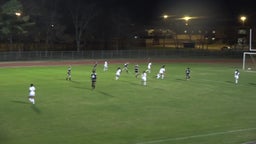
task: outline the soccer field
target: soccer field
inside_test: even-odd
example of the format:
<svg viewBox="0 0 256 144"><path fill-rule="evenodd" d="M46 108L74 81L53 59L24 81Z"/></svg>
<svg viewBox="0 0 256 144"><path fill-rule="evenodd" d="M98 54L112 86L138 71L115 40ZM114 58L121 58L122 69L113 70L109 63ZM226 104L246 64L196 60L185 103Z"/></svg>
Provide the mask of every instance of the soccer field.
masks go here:
<svg viewBox="0 0 256 144"><path fill-rule="evenodd" d="M148 74L146 87L141 84L141 78L135 78L134 71L134 63L129 63L129 73L122 72L119 80L115 80L115 73L118 66L123 67L123 63L119 64L113 64L109 63L109 69L105 73L103 70L103 64L98 64L97 69L97 78L96 89L92 91L90 76L93 65L72 65L72 81L65 80L68 65L52 66L12 67L0 68L1 81L0 86L0 144L240 144L252 141L256 141L256 80L256 73L239 70L241 72L238 85L234 85L234 73L235 67L241 68L241 64L235 63L173 63L164 63L166 66L166 74L164 79L156 79L156 75L163 63L156 63L152 62L152 72ZM28 88L32 82L36 88L36 104L34 105L28 101ZM191 80L185 80L185 70L189 66L191 70ZM147 63L139 63L140 73L147 68Z"/></svg>

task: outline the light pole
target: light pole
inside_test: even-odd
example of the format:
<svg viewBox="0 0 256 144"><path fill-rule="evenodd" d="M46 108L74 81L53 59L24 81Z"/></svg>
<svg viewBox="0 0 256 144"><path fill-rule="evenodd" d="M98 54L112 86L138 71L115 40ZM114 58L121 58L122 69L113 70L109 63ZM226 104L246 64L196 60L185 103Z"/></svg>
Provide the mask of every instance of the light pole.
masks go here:
<svg viewBox="0 0 256 144"><path fill-rule="evenodd" d="M19 20L20 15L21 17L21 12L18 11L14 13L18 20ZM21 55L21 48L22 47L18 46L19 51L19 55ZM19 41L19 35L17 35L18 39ZM12 41L11 43L13 43Z"/></svg>
<svg viewBox="0 0 256 144"><path fill-rule="evenodd" d="M238 41L242 48L243 50L245 45L246 45L247 37L247 30L244 25L245 25L245 20L246 22L247 18L246 16L240 16L240 19L242 23L242 28L238 31L240 31L239 34L239 36Z"/></svg>
<svg viewBox="0 0 256 144"><path fill-rule="evenodd" d="M185 16L181 19L185 20L185 24L187 27L186 33L188 34L189 38L190 41L191 39L191 37L189 27L189 20L193 18L192 17L186 16Z"/></svg>
<svg viewBox="0 0 256 144"><path fill-rule="evenodd" d="M163 15L164 25L164 29L166 29L166 25L165 27L166 23L166 22L169 17L169 16L165 14ZM162 31L163 33L163 47L165 47L166 34L166 30Z"/></svg>

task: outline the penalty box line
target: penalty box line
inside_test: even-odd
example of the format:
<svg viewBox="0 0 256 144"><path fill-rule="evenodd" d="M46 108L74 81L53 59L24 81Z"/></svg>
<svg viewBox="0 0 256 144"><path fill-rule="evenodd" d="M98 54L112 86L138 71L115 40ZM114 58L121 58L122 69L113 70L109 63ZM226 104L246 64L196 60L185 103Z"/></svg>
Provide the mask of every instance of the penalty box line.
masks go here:
<svg viewBox="0 0 256 144"><path fill-rule="evenodd" d="M184 137L170 138L156 140L141 142L135 143L138 144L155 144L165 142L172 141L176 141L190 139L197 138L206 137L220 135L228 134L233 133L244 132L248 131L252 131L256 130L256 128L249 128L245 129L231 130L230 131L218 132L206 134L196 135L188 136Z"/></svg>

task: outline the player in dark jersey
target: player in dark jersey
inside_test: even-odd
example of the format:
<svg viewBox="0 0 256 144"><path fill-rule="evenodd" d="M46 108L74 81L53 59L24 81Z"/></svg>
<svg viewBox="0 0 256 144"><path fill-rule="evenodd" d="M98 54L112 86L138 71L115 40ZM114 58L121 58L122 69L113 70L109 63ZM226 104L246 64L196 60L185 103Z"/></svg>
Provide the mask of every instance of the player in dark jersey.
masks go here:
<svg viewBox="0 0 256 144"><path fill-rule="evenodd" d="M190 79L190 68L188 68L185 70L186 80L188 80Z"/></svg>
<svg viewBox="0 0 256 144"><path fill-rule="evenodd" d="M92 84L91 82L92 89L95 89L96 85L97 74L96 74L95 70L93 70L91 76L91 80Z"/></svg>
<svg viewBox="0 0 256 144"><path fill-rule="evenodd" d="M69 66L67 71L67 75L66 80L71 80L71 66Z"/></svg>
<svg viewBox="0 0 256 144"><path fill-rule="evenodd" d="M125 63L123 68L122 71L126 71L128 74L128 64L130 63Z"/></svg>
<svg viewBox="0 0 256 144"><path fill-rule="evenodd" d="M136 79L138 77L139 73L139 65L137 63L134 67L135 75Z"/></svg>
<svg viewBox="0 0 256 144"><path fill-rule="evenodd" d="M97 61L93 66L93 71L97 71L96 70L98 63Z"/></svg>

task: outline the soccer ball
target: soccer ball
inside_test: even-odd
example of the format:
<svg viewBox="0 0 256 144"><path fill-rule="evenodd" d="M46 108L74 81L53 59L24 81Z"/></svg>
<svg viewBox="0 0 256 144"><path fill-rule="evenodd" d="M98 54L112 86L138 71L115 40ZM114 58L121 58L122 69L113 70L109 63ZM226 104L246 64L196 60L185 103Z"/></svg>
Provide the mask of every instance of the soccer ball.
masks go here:
<svg viewBox="0 0 256 144"><path fill-rule="evenodd" d="M249 70L251 70L250 66L248 69Z"/></svg>

